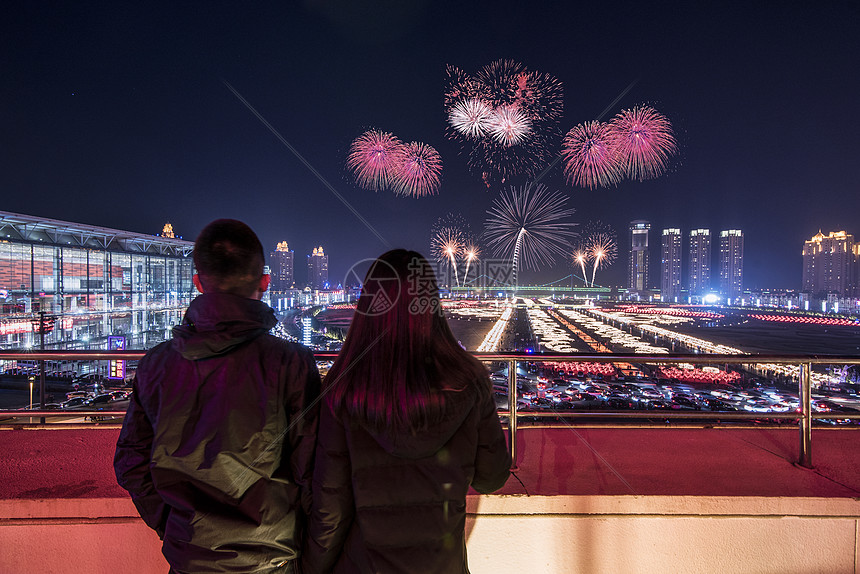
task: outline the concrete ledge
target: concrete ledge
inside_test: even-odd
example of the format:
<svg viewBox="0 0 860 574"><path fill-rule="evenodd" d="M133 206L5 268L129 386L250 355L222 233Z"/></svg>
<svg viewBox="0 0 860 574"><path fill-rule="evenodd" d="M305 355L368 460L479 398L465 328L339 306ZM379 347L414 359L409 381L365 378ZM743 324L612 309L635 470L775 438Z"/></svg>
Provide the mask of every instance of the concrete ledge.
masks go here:
<svg viewBox="0 0 860 574"><path fill-rule="evenodd" d="M751 517L856 518L860 517L860 500L851 498L832 499L828 498L796 497L792 498L776 497L679 496L568 496L564 495L546 496L498 496L472 496L467 499L467 511L477 516L505 515L510 516L558 515L579 516L605 516L720 517L742 516Z"/></svg>
<svg viewBox="0 0 860 574"><path fill-rule="evenodd" d="M854 573L858 563L857 541L860 505L858 499L793 499L752 497L594 496L471 496L467 497L469 566L473 573L527 572L560 574L679 573ZM94 498L82 499L0 500L0 572L164 574L167 570L156 535L138 518L133 506L127 498ZM59 546L62 552L45 551Z"/></svg>

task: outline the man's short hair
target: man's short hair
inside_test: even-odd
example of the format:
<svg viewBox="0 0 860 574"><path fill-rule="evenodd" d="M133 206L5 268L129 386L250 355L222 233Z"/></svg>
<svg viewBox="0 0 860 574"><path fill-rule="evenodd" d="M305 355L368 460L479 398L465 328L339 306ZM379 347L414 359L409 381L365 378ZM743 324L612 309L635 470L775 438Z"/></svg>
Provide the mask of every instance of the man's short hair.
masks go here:
<svg viewBox="0 0 860 574"><path fill-rule="evenodd" d="M226 292L248 297L257 290L263 273L264 263L264 252L260 240L251 228L241 221L230 219L218 219L208 224L197 237L193 252L193 258L197 273L205 290L217 292Z"/></svg>

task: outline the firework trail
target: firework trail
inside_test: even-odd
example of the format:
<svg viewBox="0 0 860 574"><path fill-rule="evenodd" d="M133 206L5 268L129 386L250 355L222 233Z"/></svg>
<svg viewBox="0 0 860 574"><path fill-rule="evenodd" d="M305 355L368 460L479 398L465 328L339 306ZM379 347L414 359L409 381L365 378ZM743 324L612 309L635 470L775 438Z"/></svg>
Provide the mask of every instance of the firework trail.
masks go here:
<svg viewBox="0 0 860 574"><path fill-rule="evenodd" d="M567 207L566 196L557 191L550 192L543 184L533 185L529 184L519 188L512 186L507 190L503 190L487 212L488 217L485 223L485 236L488 245L496 256L511 257L515 281L521 260L527 268L537 269L539 265L552 263L555 255L565 255L569 248L569 239L575 236L572 223L564 220L576 211Z"/></svg>
<svg viewBox="0 0 860 574"><path fill-rule="evenodd" d="M456 283L459 287L459 281L457 269L457 257L463 253L468 235L468 225L461 215L450 213L436 221L431 231L431 254L438 262L449 264L454 271Z"/></svg>
<svg viewBox="0 0 860 574"><path fill-rule="evenodd" d="M462 253L466 261L463 284L465 285L467 281L470 266L473 261L478 262L480 259L481 252L477 240L474 238L470 237L465 240Z"/></svg>
<svg viewBox="0 0 860 574"><path fill-rule="evenodd" d="M618 184L624 173L618 148L616 132L610 124L596 121L580 124L571 129L564 138L561 155L564 166L564 173L567 183L592 189L598 186L607 187Z"/></svg>
<svg viewBox="0 0 860 574"><path fill-rule="evenodd" d="M353 141L347 161L347 166L354 174L356 182L361 188L377 191L387 188L397 167L401 162L401 157L403 153L403 145L400 140L390 133L370 129Z"/></svg>
<svg viewBox="0 0 860 574"><path fill-rule="evenodd" d="M495 181L506 182L510 177L522 175L533 177L550 160L560 135L558 125L563 107L563 88L561 82L549 74L528 70L523 64L510 60L497 60L484 67L472 77L454 66L448 66L444 102L450 125L449 136L470 146L468 166L474 172L480 173L488 187ZM487 109L490 116L484 117Z"/></svg>
<svg viewBox="0 0 860 574"><path fill-rule="evenodd" d="M578 246L573 253L572 256L574 263L578 263L581 267L582 273L582 277L586 287L588 287L587 273L584 265L588 262L590 256L590 252L583 246Z"/></svg>
<svg viewBox="0 0 860 574"><path fill-rule="evenodd" d="M671 124L668 119L652 107L645 105L637 105L631 110L623 110L612 119L611 125L616 134L619 153L628 177L641 181L658 177L667 170L670 157L675 153L677 147Z"/></svg>
<svg viewBox="0 0 860 574"><path fill-rule="evenodd" d="M441 179L442 164L440 155L434 148L426 144L418 142L412 142L402 146L402 150L397 159L391 179L391 187L396 194L418 197L435 194L438 190Z"/></svg>
<svg viewBox="0 0 860 574"><path fill-rule="evenodd" d="M608 267L614 262L617 256L617 235L613 228L607 224L597 220L593 221L589 221L583 228L583 249L587 255L587 259L593 262L593 267L591 285L593 288L595 280L596 272L599 267Z"/></svg>
<svg viewBox="0 0 860 574"><path fill-rule="evenodd" d="M611 265L614 261L617 254L617 244L613 237L606 234L599 234L591 238L590 245L593 262L593 268L591 286L594 287L595 283L596 270L601 266L605 267Z"/></svg>

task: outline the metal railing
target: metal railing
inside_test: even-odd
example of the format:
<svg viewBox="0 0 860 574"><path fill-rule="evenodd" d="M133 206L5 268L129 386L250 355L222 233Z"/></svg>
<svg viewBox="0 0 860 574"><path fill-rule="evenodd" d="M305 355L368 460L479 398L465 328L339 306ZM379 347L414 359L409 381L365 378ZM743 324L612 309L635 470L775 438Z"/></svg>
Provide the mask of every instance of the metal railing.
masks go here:
<svg viewBox="0 0 860 574"><path fill-rule="evenodd" d="M596 354L524 353L495 353L473 352L474 356L483 362L495 362L508 363L508 411L500 411L499 415L508 419L509 443L512 460L516 466L517 454L517 426L520 418L593 419L613 420L650 418L713 421L717 419L725 421L797 420L800 434L798 464L812 469L812 422L816 419L838 419L860 420L860 413L813 413L811 380L812 366L819 364L859 365L859 356L821 355L743 355L709 354L629 354L607 353ZM799 411L794 413L762 412L691 411L675 412L668 411L612 410L575 411L571 410L519 411L517 404L517 363L551 363L565 361L600 363L666 364L688 363L697 364L753 365L758 364L799 365L798 385ZM45 400L45 361L58 361L137 360L145 355L145 351L0 351L0 360L40 361L41 365L40 380L40 399ZM44 424L47 417L79 416L86 417L123 417L125 411L91 410L60 411L44 410L44 402L40 410L0 410L0 416L13 415L18 418L39 417ZM314 352L317 361L334 360L339 353L330 351Z"/></svg>

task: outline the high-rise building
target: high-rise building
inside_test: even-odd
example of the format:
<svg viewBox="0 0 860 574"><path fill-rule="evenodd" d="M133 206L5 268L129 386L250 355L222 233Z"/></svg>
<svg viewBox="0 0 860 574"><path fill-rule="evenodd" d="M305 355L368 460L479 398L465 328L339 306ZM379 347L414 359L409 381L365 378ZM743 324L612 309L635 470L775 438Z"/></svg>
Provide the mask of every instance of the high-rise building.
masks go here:
<svg viewBox="0 0 860 574"><path fill-rule="evenodd" d="M689 256L689 292L692 297L700 297L707 294L711 287L710 283L711 279L711 233L709 229L696 229L690 231Z"/></svg>
<svg viewBox="0 0 860 574"><path fill-rule="evenodd" d="M674 228L668 228L662 230L661 273L661 297L664 302L677 302L681 292L682 246L682 238L680 229Z"/></svg>
<svg viewBox="0 0 860 574"><path fill-rule="evenodd" d="M831 293L846 296L853 296L856 285L854 276L856 259L854 237L844 231L830 232L827 236L820 232L805 242L803 250L803 274L802 279L803 291L815 295Z"/></svg>
<svg viewBox="0 0 860 574"><path fill-rule="evenodd" d="M743 292L743 262L744 238L741 230L734 229L721 231L720 236L720 291L724 297L734 300L740 297Z"/></svg>
<svg viewBox="0 0 860 574"><path fill-rule="evenodd" d="M319 290L327 288L328 284L328 257L324 253L322 246L313 249L313 253L308 256L308 286L313 290Z"/></svg>
<svg viewBox="0 0 860 574"><path fill-rule="evenodd" d="M854 276L852 281L853 285L853 289L849 296L860 297L860 243L854 243L854 256L853 260L854 270Z"/></svg>
<svg viewBox="0 0 860 574"><path fill-rule="evenodd" d="M631 251L628 269L628 288L633 292L641 293L645 291L649 288L649 240L650 222L643 220L635 220L630 222L630 239Z"/></svg>
<svg viewBox="0 0 860 574"><path fill-rule="evenodd" d="M271 283L271 291L285 291L293 287L295 281L294 276L294 252L289 250L288 243L285 241L278 243L275 251L270 253L269 260Z"/></svg>

